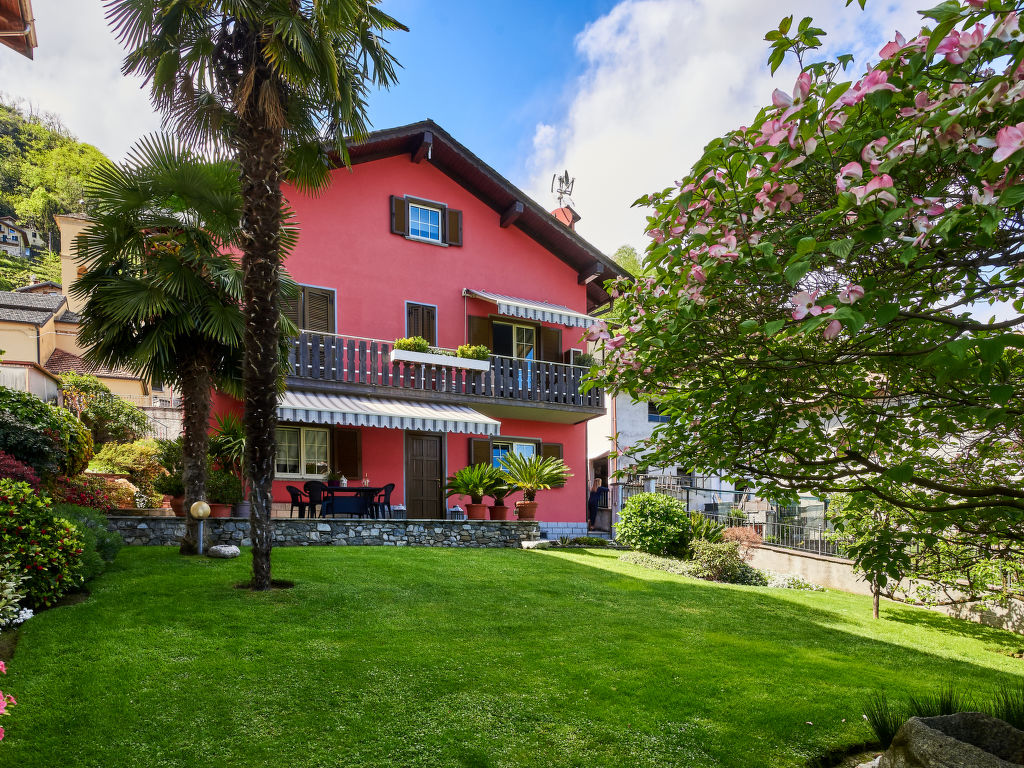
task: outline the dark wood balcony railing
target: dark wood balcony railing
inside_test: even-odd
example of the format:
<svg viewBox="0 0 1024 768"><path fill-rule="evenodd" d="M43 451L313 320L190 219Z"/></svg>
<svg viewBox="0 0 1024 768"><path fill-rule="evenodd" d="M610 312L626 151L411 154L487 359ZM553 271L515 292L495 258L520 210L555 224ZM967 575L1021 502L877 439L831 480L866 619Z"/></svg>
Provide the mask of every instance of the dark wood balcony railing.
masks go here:
<svg viewBox="0 0 1024 768"><path fill-rule="evenodd" d="M604 391L596 387L582 392L586 368L558 363L535 361L492 355L489 369L484 371L467 370L452 365L415 363L391 360L392 345L388 342L312 333L301 333L293 343L289 356L289 375L301 379L440 393L457 396L592 408L598 409L604 406Z"/></svg>

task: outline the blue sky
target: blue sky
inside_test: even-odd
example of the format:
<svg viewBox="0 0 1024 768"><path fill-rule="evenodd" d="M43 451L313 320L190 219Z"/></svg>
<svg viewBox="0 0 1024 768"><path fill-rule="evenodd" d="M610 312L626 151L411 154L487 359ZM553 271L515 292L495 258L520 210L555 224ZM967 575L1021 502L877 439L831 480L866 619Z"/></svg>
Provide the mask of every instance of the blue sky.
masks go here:
<svg viewBox="0 0 1024 768"><path fill-rule="evenodd" d="M410 32L391 34L392 49L401 64L400 83L391 90L376 94L371 102L371 116L375 126L380 128L403 124L430 117L485 160L509 175L521 169L521 158L531 151L533 135L537 122L550 123L563 114L572 94L572 83L584 72L574 48L574 40L589 22L607 13L616 3L612 0L528 0L510 4L471 0L448 0L439 3L420 0L386 0L382 8L410 28Z"/></svg>

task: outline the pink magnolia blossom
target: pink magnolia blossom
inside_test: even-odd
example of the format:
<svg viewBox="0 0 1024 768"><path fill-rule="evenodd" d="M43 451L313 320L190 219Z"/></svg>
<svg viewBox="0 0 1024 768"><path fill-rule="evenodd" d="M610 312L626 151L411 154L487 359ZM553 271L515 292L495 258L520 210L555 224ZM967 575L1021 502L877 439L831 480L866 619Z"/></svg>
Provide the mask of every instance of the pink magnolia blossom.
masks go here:
<svg viewBox="0 0 1024 768"><path fill-rule="evenodd" d="M619 348L623 346L626 341L626 337L623 335L618 335L610 339L605 342L608 349L614 350Z"/></svg>
<svg viewBox="0 0 1024 768"><path fill-rule="evenodd" d="M883 156L879 154L881 150L887 146L889 142L888 138L883 136L865 145L861 153L861 159L868 164L872 173L877 173L879 169Z"/></svg>
<svg viewBox="0 0 1024 768"><path fill-rule="evenodd" d="M839 103L850 106L860 103L867 94L880 90L898 91L896 87L888 83L888 72L875 69L867 73L865 77L840 97Z"/></svg>
<svg viewBox="0 0 1024 768"><path fill-rule="evenodd" d="M782 108L788 108L805 101L810 92L812 84L810 73L806 72L802 72L797 78L792 96L779 89L775 89L772 95L773 104L777 107Z"/></svg>
<svg viewBox="0 0 1024 768"><path fill-rule="evenodd" d="M791 315L794 320L801 320L809 315L816 316L822 313L822 308L816 305L817 291L812 292L802 291L791 296L790 301L795 308L792 312Z"/></svg>
<svg viewBox="0 0 1024 768"><path fill-rule="evenodd" d="M996 142L997 148L992 157L993 161L998 162L1002 162L1024 147L1024 122L1013 125L1005 126L998 131L996 138Z"/></svg>
<svg viewBox="0 0 1024 768"><path fill-rule="evenodd" d="M583 337L584 340L592 341L596 342L601 341L606 341L611 338L607 328L607 324L603 321L599 321L587 330Z"/></svg>
<svg viewBox="0 0 1024 768"><path fill-rule="evenodd" d="M997 196L993 187L988 181L982 181L982 185L981 190L977 189L972 192L972 202L976 205L991 205L995 203Z"/></svg>
<svg viewBox="0 0 1024 768"><path fill-rule="evenodd" d="M863 169L860 163L853 161L843 166L840 170L836 177L836 182L837 192L846 191L849 187L849 181L862 179L863 173Z"/></svg>
<svg viewBox="0 0 1024 768"><path fill-rule="evenodd" d="M0 661L0 673L6 674L7 670L6 669L5 663L1 660Z"/></svg>
<svg viewBox="0 0 1024 768"><path fill-rule="evenodd" d="M697 283L702 284L706 282L706 275L703 269L700 265L694 265L689 272L689 278Z"/></svg>
<svg viewBox="0 0 1024 768"><path fill-rule="evenodd" d="M868 182L866 186L855 188L851 190L857 197L858 203L863 203L873 198L878 202L893 204L897 202L896 195L889 191L894 187L893 179L887 174L882 174L875 177Z"/></svg>
<svg viewBox="0 0 1024 768"><path fill-rule="evenodd" d="M864 296L865 292L864 288L858 284L852 284L848 283L847 286L839 291L838 296L840 303L847 304L853 304Z"/></svg>
<svg viewBox="0 0 1024 768"><path fill-rule="evenodd" d="M943 54L948 62L954 64L962 64L969 56L985 39L985 27L979 23L972 32L961 32L954 29L940 43L936 49L937 53Z"/></svg>
<svg viewBox="0 0 1024 768"><path fill-rule="evenodd" d="M892 58L895 55L906 46L906 39L898 30L895 36L895 40L890 42L882 48L879 54L883 60Z"/></svg>
<svg viewBox="0 0 1024 768"><path fill-rule="evenodd" d="M662 230L658 228L655 228L648 231L647 235L653 239L659 244L664 243L665 238L664 234Z"/></svg>
<svg viewBox="0 0 1024 768"><path fill-rule="evenodd" d="M1008 14L1000 20L994 25L991 33L993 37L1003 42L1010 42L1020 37L1020 20L1017 12L1013 11Z"/></svg>
<svg viewBox="0 0 1024 768"><path fill-rule="evenodd" d="M832 340L838 336L842 328L841 324L838 320L832 319L825 327L823 331L823 337L827 340Z"/></svg>
<svg viewBox="0 0 1024 768"><path fill-rule="evenodd" d="M840 111L835 111L828 114L825 121L825 125L832 131L839 131L844 126L846 121L848 118L848 113Z"/></svg>

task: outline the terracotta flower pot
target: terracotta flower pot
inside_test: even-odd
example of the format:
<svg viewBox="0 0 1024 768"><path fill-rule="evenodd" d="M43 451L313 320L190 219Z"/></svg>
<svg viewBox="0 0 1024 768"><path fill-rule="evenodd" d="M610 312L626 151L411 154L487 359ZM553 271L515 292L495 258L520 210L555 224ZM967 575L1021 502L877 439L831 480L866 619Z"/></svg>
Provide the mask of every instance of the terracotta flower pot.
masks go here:
<svg viewBox="0 0 1024 768"><path fill-rule="evenodd" d="M536 517L536 510L539 503L535 501L518 501L516 504L516 513L520 520L534 520Z"/></svg>
<svg viewBox="0 0 1024 768"><path fill-rule="evenodd" d="M511 520L510 510L507 506L503 505L490 506L490 520Z"/></svg>
<svg viewBox="0 0 1024 768"><path fill-rule="evenodd" d="M225 504L208 502L211 510L210 514L210 518L226 518L231 517L233 504Z"/></svg>
<svg viewBox="0 0 1024 768"><path fill-rule="evenodd" d="M176 517L185 517L185 508L184 510L185 497L183 496L178 496L170 497L170 506Z"/></svg>
<svg viewBox="0 0 1024 768"><path fill-rule="evenodd" d="M467 514L467 518L473 520L486 520L487 518L488 507L484 504L475 504L471 503L466 505Z"/></svg>

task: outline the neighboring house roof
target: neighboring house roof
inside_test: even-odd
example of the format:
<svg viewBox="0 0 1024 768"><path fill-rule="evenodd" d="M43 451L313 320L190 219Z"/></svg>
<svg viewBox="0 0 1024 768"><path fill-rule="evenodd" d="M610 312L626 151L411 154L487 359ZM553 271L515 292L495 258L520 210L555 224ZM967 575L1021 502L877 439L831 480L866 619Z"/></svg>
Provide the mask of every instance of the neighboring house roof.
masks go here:
<svg viewBox="0 0 1024 768"><path fill-rule="evenodd" d="M500 217L501 226L516 226L577 271L581 283L586 282L588 311L607 303L611 298L602 285L605 279L630 276L621 267L476 156L433 121L428 119L417 123L370 133L364 140L348 145L351 164L357 164L408 153L415 162L428 161L493 209ZM334 157L338 167L342 165L340 158Z"/></svg>
<svg viewBox="0 0 1024 768"><path fill-rule="evenodd" d="M61 285L51 281L43 281L16 288L14 292L25 293L45 293L54 290L58 292L61 292Z"/></svg>
<svg viewBox="0 0 1024 768"><path fill-rule="evenodd" d="M29 323L37 326L45 323L57 312L66 306L66 297L58 293L35 293L4 291L0 291L0 321Z"/></svg>
<svg viewBox="0 0 1024 768"><path fill-rule="evenodd" d="M0 0L0 31L9 32L15 32L20 34L0 36L0 42L27 57L33 59L33 49L37 46L37 42L31 0Z"/></svg>
<svg viewBox="0 0 1024 768"><path fill-rule="evenodd" d="M56 348L44 366L47 370L56 375L68 373L90 374L102 378L137 379L138 377L127 371L122 369L115 370L93 364L76 355Z"/></svg>
<svg viewBox="0 0 1024 768"><path fill-rule="evenodd" d="M83 316L68 309L63 312L62 314L57 317L57 322L68 323L73 323L77 324L81 322Z"/></svg>

